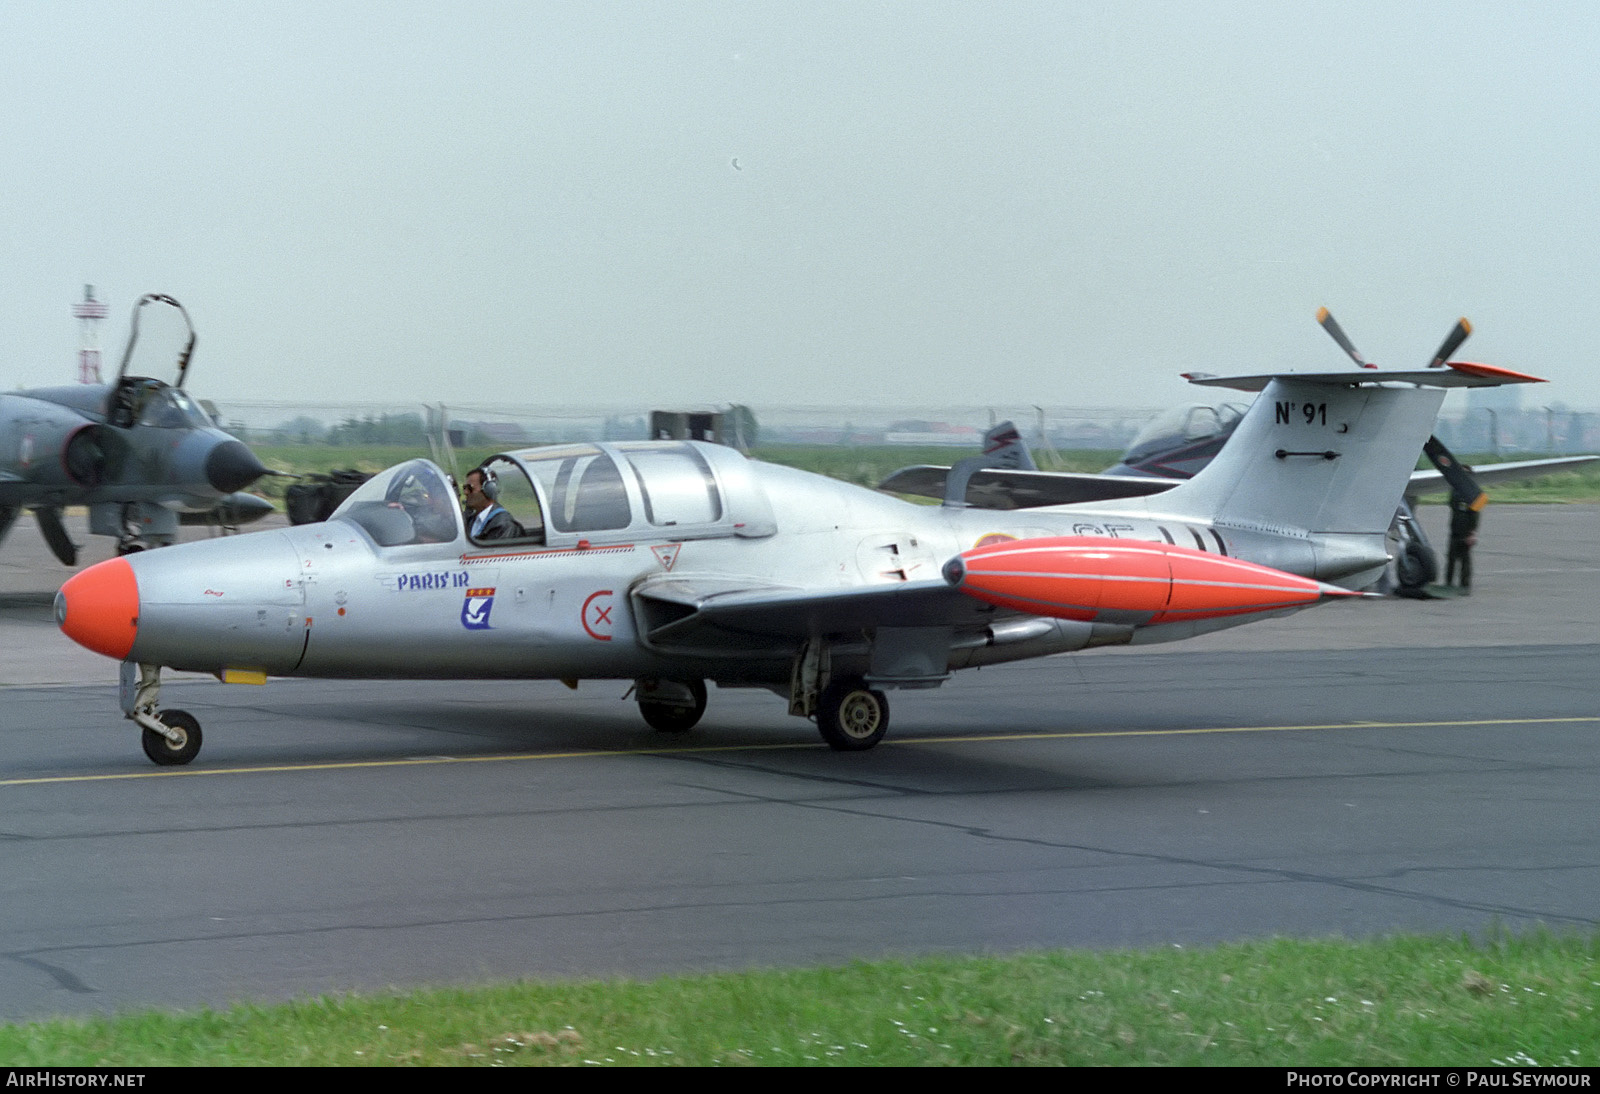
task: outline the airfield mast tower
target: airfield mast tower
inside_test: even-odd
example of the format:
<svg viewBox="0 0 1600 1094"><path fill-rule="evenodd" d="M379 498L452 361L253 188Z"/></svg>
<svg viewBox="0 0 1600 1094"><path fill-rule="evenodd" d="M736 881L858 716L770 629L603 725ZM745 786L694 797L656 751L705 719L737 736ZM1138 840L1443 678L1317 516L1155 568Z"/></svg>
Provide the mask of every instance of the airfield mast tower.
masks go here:
<svg viewBox="0 0 1600 1094"><path fill-rule="evenodd" d="M72 310L74 317L80 321L80 340L78 381L82 384L101 384L101 352L99 346L99 323L108 315L105 303L95 299L93 285L84 285L84 301L74 304Z"/></svg>

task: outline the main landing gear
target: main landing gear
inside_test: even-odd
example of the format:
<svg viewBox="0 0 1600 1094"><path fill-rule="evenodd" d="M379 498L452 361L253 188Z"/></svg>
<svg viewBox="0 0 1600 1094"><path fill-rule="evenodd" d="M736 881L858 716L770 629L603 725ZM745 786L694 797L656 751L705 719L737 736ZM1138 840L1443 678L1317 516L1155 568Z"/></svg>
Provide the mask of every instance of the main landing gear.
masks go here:
<svg viewBox="0 0 1600 1094"><path fill-rule="evenodd" d="M812 716L824 741L836 751L863 751L873 748L884 738L889 725L889 704L883 691L871 687L860 676L839 676L805 697L810 710L798 710L791 704L791 712ZM635 680L634 693L642 718L651 728L664 733L677 734L686 732L698 723L707 706L707 687L702 679L676 680L643 678Z"/></svg>
<svg viewBox="0 0 1600 1094"><path fill-rule="evenodd" d="M151 761L162 766L187 765L197 756L202 744L202 734L198 720L184 710L158 710L160 686L160 666L124 662L121 671L121 696L125 716L134 721L142 728L141 742L144 752Z"/></svg>
<svg viewBox="0 0 1600 1094"><path fill-rule="evenodd" d="M889 724L889 705L884 692L869 687L860 677L843 677L831 680L817 696L815 708L816 723L821 736L832 749L840 751L862 751L873 748L886 734Z"/></svg>
<svg viewBox="0 0 1600 1094"><path fill-rule="evenodd" d="M685 733L698 723L707 706L707 690L703 679L693 679L686 681L662 680L645 678L635 681L635 691L641 716L650 727L664 733Z"/></svg>
<svg viewBox="0 0 1600 1094"><path fill-rule="evenodd" d="M832 672L832 652L827 640L813 639L800 648L792 666L789 690L789 714L814 719L823 740L835 751L864 751L875 747L883 738L889 726L889 704L883 691L871 687L863 676Z"/></svg>

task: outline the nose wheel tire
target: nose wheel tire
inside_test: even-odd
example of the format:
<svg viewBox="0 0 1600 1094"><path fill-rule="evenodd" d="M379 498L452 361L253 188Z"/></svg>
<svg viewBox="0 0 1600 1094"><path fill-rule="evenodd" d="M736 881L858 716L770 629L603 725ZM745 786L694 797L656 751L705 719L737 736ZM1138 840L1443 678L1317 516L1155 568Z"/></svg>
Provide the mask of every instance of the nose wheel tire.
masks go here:
<svg viewBox="0 0 1600 1094"><path fill-rule="evenodd" d="M707 706L707 691L703 680L695 679L681 682L690 690L693 700L693 706L686 706L640 698L638 703L641 716L650 727L658 731L668 733L685 733L698 723Z"/></svg>
<svg viewBox="0 0 1600 1094"><path fill-rule="evenodd" d="M889 707L884 693L870 688L859 677L832 680L817 698L816 715L819 732L832 749L842 751L863 751L873 747L885 736L889 723Z"/></svg>
<svg viewBox="0 0 1600 1094"><path fill-rule="evenodd" d="M199 752L202 742L202 736L199 722L188 713L180 710L165 710L159 716L162 723L181 737L181 741L176 743L154 730L144 729L141 738L141 744L148 758L157 765L166 766L185 765L192 761Z"/></svg>

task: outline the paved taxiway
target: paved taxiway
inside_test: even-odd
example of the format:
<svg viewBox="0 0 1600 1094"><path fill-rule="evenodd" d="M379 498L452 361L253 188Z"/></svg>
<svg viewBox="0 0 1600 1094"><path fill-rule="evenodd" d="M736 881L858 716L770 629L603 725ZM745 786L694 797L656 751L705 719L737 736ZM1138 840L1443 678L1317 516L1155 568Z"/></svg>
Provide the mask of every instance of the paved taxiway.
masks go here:
<svg viewBox="0 0 1600 1094"><path fill-rule="evenodd" d="M63 572L30 551L32 528L15 529L0 557L0 897L0 1017L279 997L316 991L545 974L584 975L829 961L899 952L1184 943L1241 937L1533 925L1592 927L1600 917L1600 840L1592 804L1600 753L1600 507L1502 506L1487 513L1472 600L1338 604L1177 646L1091 654L964 673L938 692L896 694L890 740L867 755L833 755L769 693L714 690L703 725L676 743L645 730L616 685L276 681L260 689L189 679L171 683L165 701L196 713L208 734L198 765L172 773L149 766L115 705L113 665L72 648L49 624L48 592Z"/></svg>

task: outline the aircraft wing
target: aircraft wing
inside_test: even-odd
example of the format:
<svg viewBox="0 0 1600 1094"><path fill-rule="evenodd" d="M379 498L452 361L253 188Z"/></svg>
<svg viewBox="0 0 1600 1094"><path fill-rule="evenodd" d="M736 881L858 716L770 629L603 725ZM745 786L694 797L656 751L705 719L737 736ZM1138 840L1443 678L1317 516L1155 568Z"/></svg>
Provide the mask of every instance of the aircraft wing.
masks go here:
<svg viewBox="0 0 1600 1094"><path fill-rule="evenodd" d="M939 579L870 585L823 591L710 577L662 577L642 582L631 594L635 614L647 645L676 652L747 657L768 652L788 656L798 642L814 636L859 632L883 626L906 627L973 627L986 625L997 617L994 609Z"/></svg>
<svg viewBox="0 0 1600 1094"><path fill-rule="evenodd" d="M1522 481L1559 471L1572 470L1600 461L1600 455L1585 455L1491 464L1482 464L1471 467L1471 475L1480 485ZM1423 495L1448 492L1451 488L1438 470L1422 470L1413 472L1407 492L1413 495Z"/></svg>
<svg viewBox="0 0 1600 1094"><path fill-rule="evenodd" d="M983 468L973 472L968 484L966 500L973 508L1005 510L1122 499L1160 493L1178 484L1175 479L995 468ZM896 471L878 485L879 490L943 500L949 467L919 465Z"/></svg>

